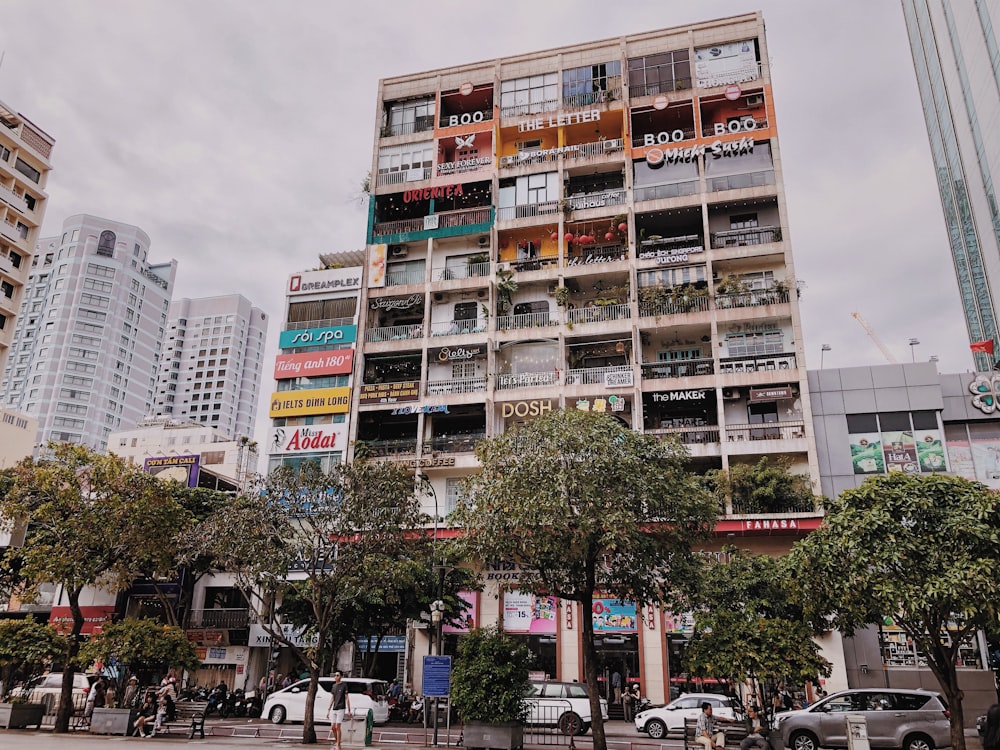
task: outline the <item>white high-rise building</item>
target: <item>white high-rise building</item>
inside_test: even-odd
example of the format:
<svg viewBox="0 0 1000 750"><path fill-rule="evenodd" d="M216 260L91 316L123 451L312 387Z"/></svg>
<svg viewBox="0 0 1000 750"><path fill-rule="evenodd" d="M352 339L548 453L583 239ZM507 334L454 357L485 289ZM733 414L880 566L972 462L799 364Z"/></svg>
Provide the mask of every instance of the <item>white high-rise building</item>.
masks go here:
<svg viewBox="0 0 1000 750"><path fill-rule="evenodd" d="M150 237L138 227L82 213L66 219L61 236L40 239L28 279L0 395L0 401L39 420L38 443L52 440L73 442L104 450L110 432L137 425L151 411L177 261L155 264L148 260Z"/></svg>
<svg viewBox="0 0 1000 750"><path fill-rule="evenodd" d="M208 425L231 437L252 436L259 398L262 362L267 329L267 315L240 294L193 299L183 298L170 304L167 339L155 395L154 414L180 419L188 419Z"/></svg>

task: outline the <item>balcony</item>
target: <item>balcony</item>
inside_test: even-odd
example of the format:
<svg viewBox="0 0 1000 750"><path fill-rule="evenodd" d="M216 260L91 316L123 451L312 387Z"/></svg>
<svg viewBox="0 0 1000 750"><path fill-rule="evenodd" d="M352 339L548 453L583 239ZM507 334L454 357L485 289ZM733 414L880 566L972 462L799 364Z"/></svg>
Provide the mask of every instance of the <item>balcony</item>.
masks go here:
<svg viewBox="0 0 1000 750"><path fill-rule="evenodd" d="M437 381L428 381L426 388L427 395L436 395L459 394L484 392L486 389L486 376L480 377L457 379L452 379Z"/></svg>
<svg viewBox="0 0 1000 750"><path fill-rule="evenodd" d="M645 363L641 365L643 379L680 378L694 376L710 375L714 373L714 361L710 359L690 359L686 360L650 363Z"/></svg>
<svg viewBox="0 0 1000 750"><path fill-rule="evenodd" d="M559 384L559 375L557 371L553 371L514 374L510 373L497 375L496 390L505 390L551 386Z"/></svg>
<svg viewBox="0 0 1000 750"><path fill-rule="evenodd" d="M575 108L590 107L596 104L602 104L622 100L622 87L618 85L609 87L605 90L601 90L571 95L562 97L562 104L563 108ZM616 83L620 81L620 76L615 76Z"/></svg>
<svg viewBox="0 0 1000 750"><path fill-rule="evenodd" d="M596 305L568 311L566 315L568 324L576 325L629 319L631 315L629 304L612 304L610 305Z"/></svg>
<svg viewBox="0 0 1000 750"><path fill-rule="evenodd" d="M434 115L425 115L417 117L410 121L383 126L380 132L381 137L392 137L430 131L434 129L434 123L435 119Z"/></svg>
<svg viewBox="0 0 1000 750"><path fill-rule="evenodd" d="M355 324L355 318L336 318L332 319L323 319L285 323L284 330L302 330L312 328L346 326Z"/></svg>
<svg viewBox="0 0 1000 750"><path fill-rule="evenodd" d="M588 159L602 157L624 151L624 141L621 137L616 139L606 139L595 142L591 142L568 147L564 154L567 159Z"/></svg>
<svg viewBox="0 0 1000 750"><path fill-rule="evenodd" d="M656 317L709 311L709 296L704 295L686 300L668 301L654 304L639 303L639 317Z"/></svg>
<svg viewBox="0 0 1000 750"><path fill-rule="evenodd" d="M437 219L437 228L441 229L466 226L476 225L490 222L492 215L492 207L486 206L435 213L434 215Z"/></svg>
<svg viewBox="0 0 1000 750"><path fill-rule="evenodd" d="M732 294L717 294L715 298L715 305L717 309L727 309L757 307L775 304L784 304L789 302L790 295L787 290L770 289Z"/></svg>
<svg viewBox="0 0 1000 750"><path fill-rule="evenodd" d="M476 263L471 263L464 265L450 266L437 270L436 275L436 280L441 281L484 277L489 275L490 271L490 261Z"/></svg>
<svg viewBox="0 0 1000 750"><path fill-rule="evenodd" d="M557 109L559 105L559 100L555 99L532 103L502 106L500 110L500 118L522 117L534 114L541 114L553 111Z"/></svg>
<svg viewBox="0 0 1000 750"><path fill-rule="evenodd" d="M518 272L535 271L558 264L558 259L556 255L551 256L531 258L524 258L510 261L509 263L511 270Z"/></svg>
<svg viewBox="0 0 1000 750"><path fill-rule="evenodd" d="M748 498L741 498L733 497L731 514L755 515L762 514L809 513L821 512L821 508L814 500L807 498L800 499L788 498L785 502L775 505L767 504Z"/></svg>
<svg viewBox="0 0 1000 750"><path fill-rule="evenodd" d="M775 181L773 169L755 172L724 176L707 178L707 192L716 192L774 185Z"/></svg>
<svg viewBox="0 0 1000 750"><path fill-rule="evenodd" d="M425 228L425 217L418 217L407 219L376 223L373 228L373 236L379 236L400 234L420 231Z"/></svg>
<svg viewBox="0 0 1000 750"><path fill-rule="evenodd" d="M577 369L566 371L565 385L599 385L603 387L627 387L633 385L633 371L630 365L624 366L612 366L595 368Z"/></svg>
<svg viewBox="0 0 1000 750"><path fill-rule="evenodd" d="M16 243L22 243L27 236L27 232L25 228L23 235L21 230L15 225L4 220L5 221L0 222L0 235L1 235Z"/></svg>
<svg viewBox="0 0 1000 750"><path fill-rule="evenodd" d="M781 227L769 226L753 228L733 230L711 233L711 248L718 249L731 247L767 244L782 241Z"/></svg>
<svg viewBox="0 0 1000 750"><path fill-rule="evenodd" d="M731 373L743 373L779 370L789 370L796 369L796 355L792 353L781 353L779 354L721 358L719 369L720 374Z"/></svg>
<svg viewBox="0 0 1000 750"><path fill-rule="evenodd" d="M0 199L25 215L28 211L27 203L24 198L19 196L12 190L4 185L0 185Z"/></svg>
<svg viewBox="0 0 1000 750"><path fill-rule="evenodd" d="M425 276L425 271L421 269L393 270L390 266L385 275L385 287L402 286L413 284L423 284Z"/></svg>
<svg viewBox="0 0 1000 750"><path fill-rule="evenodd" d="M602 208L608 206L624 205L625 201L625 191L623 187L618 189L608 190L599 192L574 195L567 198L573 210L584 210L594 208Z"/></svg>
<svg viewBox="0 0 1000 750"><path fill-rule="evenodd" d="M381 242L405 242L426 239L431 236L449 236L479 232L488 232L492 217L492 207L485 206L438 213L427 216L375 223L372 228L372 237L382 238ZM468 232L457 231L435 232L435 230L453 229L473 226Z"/></svg>
<svg viewBox="0 0 1000 750"><path fill-rule="evenodd" d="M554 315L550 312L539 312L500 316L497 317L497 328L501 331L558 325L562 322L559 320L558 315Z"/></svg>
<svg viewBox="0 0 1000 750"><path fill-rule="evenodd" d="M248 627L252 620L250 609L245 608L216 608L212 609L194 609L190 611L188 628L196 628L238 629Z"/></svg>
<svg viewBox="0 0 1000 750"><path fill-rule="evenodd" d="M486 437L485 431L465 434L436 436L424 443L423 453L470 453L474 451L476 443Z"/></svg>
<svg viewBox="0 0 1000 750"><path fill-rule="evenodd" d="M593 159L624 151L624 139L618 138L551 148L519 151L518 153L501 157L499 163L500 169L510 169L525 166L556 162L560 156L570 159Z"/></svg>
<svg viewBox="0 0 1000 750"><path fill-rule="evenodd" d="M380 187L430 179L432 175L432 171L430 167L406 170L383 172L376 175L376 186Z"/></svg>
<svg viewBox="0 0 1000 750"><path fill-rule="evenodd" d="M423 337L423 324L414 324L412 325L407 325L380 327L367 329L365 332L365 342L380 342L396 340L419 339Z"/></svg>
<svg viewBox="0 0 1000 750"><path fill-rule="evenodd" d="M686 181L653 186L639 187L634 188L635 202L667 199L694 195L698 193L699 185L698 180L690 180Z"/></svg>
<svg viewBox="0 0 1000 750"><path fill-rule="evenodd" d="M486 331L486 322L475 319L467 319L463 320L456 320L431 323L431 336L433 337L481 333Z"/></svg>
<svg viewBox="0 0 1000 750"><path fill-rule="evenodd" d="M358 440L357 443L363 445L365 449L371 456L392 458L403 457L408 457L416 454L417 442L415 437L413 438L382 439L370 440Z"/></svg>
<svg viewBox="0 0 1000 750"><path fill-rule="evenodd" d="M803 438L805 434L804 423L800 421L786 422L758 423L751 425L735 425L726 427L727 440L731 442L748 440L752 441L761 440L789 440Z"/></svg>
<svg viewBox="0 0 1000 750"><path fill-rule="evenodd" d="M502 207L498 209L498 220L508 221L556 213L560 210L559 201L546 201L548 202Z"/></svg>
<svg viewBox="0 0 1000 750"><path fill-rule="evenodd" d="M692 426L670 427L646 430L646 433L660 436L675 435L682 444L689 445L716 444L720 443L720 429L718 425L704 425L702 426Z"/></svg>

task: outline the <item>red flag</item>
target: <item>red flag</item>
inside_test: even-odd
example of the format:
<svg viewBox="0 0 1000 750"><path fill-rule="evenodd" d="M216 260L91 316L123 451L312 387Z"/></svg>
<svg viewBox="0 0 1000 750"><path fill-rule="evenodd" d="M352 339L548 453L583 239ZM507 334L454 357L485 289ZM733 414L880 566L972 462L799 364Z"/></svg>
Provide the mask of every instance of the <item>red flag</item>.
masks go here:
<svg viewBox="0 0 1000 750"><path fill-rule="evenodd" d="M970 348L972 352L984 352L993 355L994 351L994 343L992 339L980 341L970 343Z"/></svg>

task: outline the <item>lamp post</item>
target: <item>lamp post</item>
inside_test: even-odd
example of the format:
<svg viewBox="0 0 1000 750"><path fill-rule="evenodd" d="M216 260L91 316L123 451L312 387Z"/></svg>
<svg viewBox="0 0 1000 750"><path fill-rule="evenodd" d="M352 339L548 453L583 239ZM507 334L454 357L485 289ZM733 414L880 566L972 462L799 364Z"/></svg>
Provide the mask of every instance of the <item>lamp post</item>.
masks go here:
<svg viewBox="0 0 1000 750"><path fill-rule="evenodd" d="M434 640L435 642L434 655L440 657L442 649L442 632L443 618L445 606L444 602L440 598L431 603L431 618L434 631ZM438 730L439 714L438 705L439 697L434 695L433 712L433 745L438 746ZM440 568L440 574L441 580L443 580L444 570L444 566L435 566L435 568ZM440 585L439 583L439 597L440 595Z"/></svg>
<svg viewBox="0 0 1000 750"><path fill-rule="evenodd" d="M910 338L908 342L911 349L911 362L915 362L915 347L920 344L919 339L915 338Z"/></svg>
<svg viewBox="0 0 1000 750"><path fill-rule="evenodd" d="M821 365L820 369L823 369L824 357L825 353L832 350L832 347L828 344L822 344L821 349Z"/></svg>

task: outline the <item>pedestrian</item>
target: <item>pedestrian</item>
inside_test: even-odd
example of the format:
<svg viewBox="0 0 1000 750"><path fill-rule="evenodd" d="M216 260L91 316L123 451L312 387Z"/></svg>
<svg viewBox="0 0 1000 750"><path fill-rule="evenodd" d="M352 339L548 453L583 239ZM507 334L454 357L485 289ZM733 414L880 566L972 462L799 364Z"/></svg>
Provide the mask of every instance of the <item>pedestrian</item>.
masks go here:
<svg viewBox="0 0 1000 750"><path fill-rule="evenodd" d="M350 702L346 684L342 680L342 673L338 671L334 673L334 684L331 690L331 697L326 716L331 719L331 741L335 744L336 750L342 750L342 724L345 718L351 716Z"/></svg>
<svg viewBox="0 0 1000 750"><path fill-rule="evenodd" d="M111 708L116 707L116 699L118 691L118 687L117 680L113 677L109 679L105 695L105 706Z"/></svg>
<svg viewBox="0 0 1000 750"><path fill-rule="evenodd" d="M616 668L611 677L611 685L613 692L613 703L621 703L622 695L622 675Z"/></svg>
<svg viewBox="0 0 1000 750"><path fill-rule="evenodd" d="M624 721L628 723L633 721L634 715L633 697L630 690L625 690L622 695L622 701Z"/></svg>
<svg viewBox="0 0 1000 750"><path fill-rule="evenodd" d="M986 716L986 724L982 742L984 750L1000 750L1000 703L994 703L988 710Z"/></svg>
<svg viewBox="0 0 1000 750"><path fill-rule="evenodd" d="M769 750L769 744L767 738L768 732L764 727L756 706L750 705L747 709L747 715L748 735L740 742L740 750L751 750L754 748L759 748L759 750Z"/></svg>
<svg viewBox="0 0 1000 750"><path fill-rule="evenodd" d="M125 689L122 704L122 708L132 708L136 700L138 692L138 678L134 675L129 678L128 683Z"/></svg>
<svg viewBox="0 0 1000 750"><path fill-rule="evenodd" d="M135 722L135 728L133 735L139 737L145 737L145 727L148 722L155 719L157 706L154 692L150 689L144 694L143 701L138 712L138 716Z"/></svg>
<svg viewBox="0 0 1000 750"><path fill-rule="evenodd" d="M701 704L701 711L697 720L695 741L707 750L725 750L725 735L723 731L717 731L716 725L718 720L713 716L712 704L706 701Z"/></svg>

